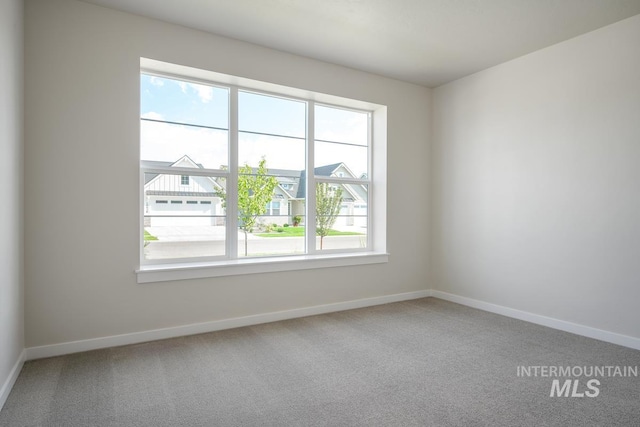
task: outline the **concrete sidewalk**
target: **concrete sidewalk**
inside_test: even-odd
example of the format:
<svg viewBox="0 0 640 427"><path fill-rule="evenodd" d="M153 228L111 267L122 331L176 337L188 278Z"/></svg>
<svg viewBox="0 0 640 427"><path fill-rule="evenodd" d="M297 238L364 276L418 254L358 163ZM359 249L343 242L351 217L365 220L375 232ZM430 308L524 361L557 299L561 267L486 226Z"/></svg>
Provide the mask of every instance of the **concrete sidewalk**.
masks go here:
<svg viewBox="0 0 640 427"><path fill-rule="evenodd" d="M224 241L226 237L226 231L225 226L157 226L144 228L152 235L158 238L159 241L166 242L182 242L186 241L190 242L199 241L215 241L220 240ZM336 230L347 232L366 233L366 229L361 227L347 226L342 227L335 227ZM265 239L265 238L249 233L248 240ZM244 232L238 230L238 240L244 240ZM279 237L276 239L284 239L284 237Z"/></svg>

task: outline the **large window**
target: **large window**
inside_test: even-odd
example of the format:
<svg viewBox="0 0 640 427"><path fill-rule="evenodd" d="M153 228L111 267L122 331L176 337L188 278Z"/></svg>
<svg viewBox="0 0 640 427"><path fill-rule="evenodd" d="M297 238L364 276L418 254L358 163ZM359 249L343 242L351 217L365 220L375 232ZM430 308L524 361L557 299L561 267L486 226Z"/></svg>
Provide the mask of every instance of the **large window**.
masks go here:
<svg viewBox="0 0 640 427"><path fill-rule="evenodd" d="M334 258L342 253L345 257L381 251L380 240L376 245L372 224L377 213L370 202L375 185L385 185L373 169L374 109L325 101L319 96L298 96L293 89L284 88L282 92L259 89L260 84L232 85L225 81L143 69L140 76L141 218L141 272L153 271L155 267L166 270L174 265L181 268L210 266L214 268L242 264L318 259L325 255Z"/></svg>

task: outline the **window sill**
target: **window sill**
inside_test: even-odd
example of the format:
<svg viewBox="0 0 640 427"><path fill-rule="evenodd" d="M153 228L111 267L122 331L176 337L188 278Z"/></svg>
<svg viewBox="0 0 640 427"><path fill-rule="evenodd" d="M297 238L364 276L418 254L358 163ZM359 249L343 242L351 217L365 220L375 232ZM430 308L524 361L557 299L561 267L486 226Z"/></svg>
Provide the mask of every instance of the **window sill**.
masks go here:
<svg viewBox="0 0 640 427"><path fill-rule="evenodd" d="M363 252L365 253L330 254L268 258L255 258L203 263L198 263L142 266L136 271L138 283L144 283L228 276L288 271L349 266L383 263L388 262L388 253Z"/></svg>

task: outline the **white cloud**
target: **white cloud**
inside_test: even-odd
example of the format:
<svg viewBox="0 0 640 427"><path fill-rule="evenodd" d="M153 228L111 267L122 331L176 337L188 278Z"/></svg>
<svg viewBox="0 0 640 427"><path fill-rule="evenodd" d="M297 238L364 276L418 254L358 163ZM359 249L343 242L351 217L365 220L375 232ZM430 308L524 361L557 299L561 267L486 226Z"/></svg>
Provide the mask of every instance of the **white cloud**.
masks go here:
<svg viewBox="0 0 640 427"><path fill-rule="evenodd" d="M202 101L203 103L207 103L211 101L213 98L213 88L209 86L202 85L191 83L189 83L189 87L190 86L195 90Z"/></svg>
<svg viewBox="0 0 640 427"><path fill-rule="evenodd" d="M339 120L321 119L316 121L316 138L330 141L350 143L363 145L367 145L367 134L368 124L367 117L362 114L358 114L343 120Z"/></svg>
<svg viewBox="0 0 640 427"><path fill-rule="evenodd" d="M184 94L188 94L190 92L189 89L190 88L195 92L203 103L209 103L213 98L213 88L209 86L193 83L189 83L182 81L176 81L181 90Z"/></svg>
<svg viewBox="0 0 640 427"><path fill-rule="evenodd" d="M305 169L305 146L304 141L284 138L275 138L263 135L243 134L241 132L240 136L238 157L239 161L239 165L247 164L253 167L257 166L263 157L267 160L266 168L278 169L301 170Z"/></svg>
<svg viewBox="0 0 640 427"><path fill-rule="evenodd" d="M154 76L151 76L149 80L150 83L155 86L160 86L158 87L164 86L164 81Z"/></svg>
<svg viewBox="0 0 640 427"><path fill-rule="evenodd" d="M217 169L222 165L228 164L227 137L226 132L216 131L205 129L201 129L142 121L141 126L141 152L143 160L153 160L173 162L186 155L197 163L201 163L205 168Z"/></svg>
<svg viewBox="0 0 640 427"><path fill-rule="evenodd" d="M162 115L161 114L156 112L151 111L141 115L141 118L156 120L162 120L164 119Z"/></svg>

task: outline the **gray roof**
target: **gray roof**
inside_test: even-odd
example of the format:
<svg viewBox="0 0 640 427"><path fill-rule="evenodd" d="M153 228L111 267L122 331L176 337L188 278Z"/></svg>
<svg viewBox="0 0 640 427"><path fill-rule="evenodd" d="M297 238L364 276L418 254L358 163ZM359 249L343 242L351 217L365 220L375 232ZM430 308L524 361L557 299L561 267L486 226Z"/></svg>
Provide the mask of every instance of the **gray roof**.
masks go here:
<svg viewBox="0 0 640 427"><path fill-rule="evenodd" d="M327 165L315 168L314 171L314 175L319 176L329 176L343 163L334 163L336 164ZM304 170L300 172L300 181L297 190L296 198L303 199L306 195L306 174Z"/></svg>
<svg viewBox="0 0 640 427"><path fill-rule="evenodd" d="M144 163L150 167L166 167L170 166L174 163L173 162L151 161L145 161ZM147 184L160 174L152 173L145 173L144 176L145 181L145 185Z"/></svg>
<svg viewBox="0 0 640 427"><path fill-rule="evenodd" d="M313 173L317 176L329 176L343 163L334 163L336 164L332 164L315 168Z"/></svg>
<svg viewBox="0 0 640 427"><path fill-rule="evenodd" d="M150 190L145 192L146 195L153 196L173 196L180 197L178 196L189 197L218 197L218 194L214 192L197 192L175 191L166 191L154 190Z"/></svg>

